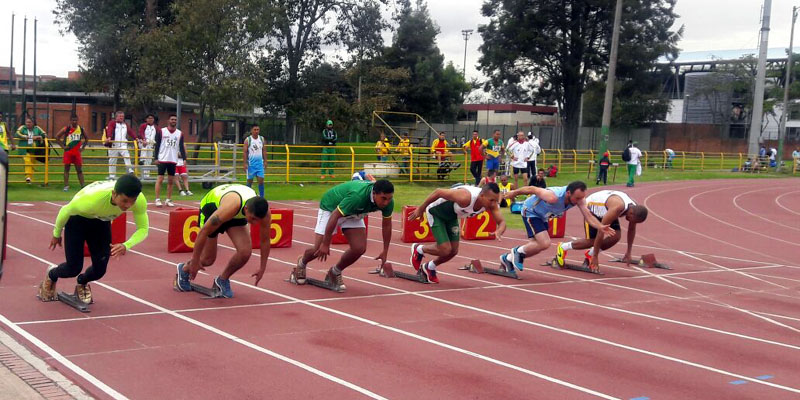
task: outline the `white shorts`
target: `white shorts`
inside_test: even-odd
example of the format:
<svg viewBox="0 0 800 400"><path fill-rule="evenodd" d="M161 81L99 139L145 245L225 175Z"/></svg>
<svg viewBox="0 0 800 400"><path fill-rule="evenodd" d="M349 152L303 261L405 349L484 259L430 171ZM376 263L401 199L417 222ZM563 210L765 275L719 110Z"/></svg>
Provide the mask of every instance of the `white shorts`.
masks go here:
<svg viewBox="0 0 800 400"><path fill-rule="evenodd" d="M355 216L341 217L337 222L337 226L345 229L348 228L366 228L363 218L363 215L353 215ZM314 232L320 235L324 235L326 227L332 213L319 208L316 226Z"/></svg>

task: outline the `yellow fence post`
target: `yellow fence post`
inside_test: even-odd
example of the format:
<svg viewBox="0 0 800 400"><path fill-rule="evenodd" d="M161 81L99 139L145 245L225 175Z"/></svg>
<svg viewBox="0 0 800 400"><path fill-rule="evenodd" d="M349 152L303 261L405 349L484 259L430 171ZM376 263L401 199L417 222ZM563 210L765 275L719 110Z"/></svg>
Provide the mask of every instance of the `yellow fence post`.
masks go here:
<svg viewBox="0 0 800 400"><path fill-rule="evenodd" d="M469 154L465 151L464 150L464 155L465 157L463 167L464 165L464 182L466 185L467 181L467 170L470 169L466 166L469 166L470 162L469 158Z"/></svg>
<svg viewBox="0 0 800 400"><path fill-rule="evenodd" d="M49 139L45 137L45 164L44 185L48 185L49 179L49 160L50 150Z"/></svg>
<svg viewBox="0 0 800 400"><path fill-rule="evenodd" d="M557 161L558 170L561 171L562 169L562 153L561 149L557 149L558 154Z"/></svg>
<svg viewBox="0 0 800 400"><path fill-rule="evenodd" d="M643 166L642 167L644 170L647 167L648 163L648 151L644 151L644 157L645 161Z"/></svg>
<svg viewBox="0 0 800 400"><path fill-rule="evenodd" d="M285 144L286 156L286 160L285 179L285 183L289 183L290 162L290 149L288 145L289 144Z"/></svg>
<svg viewBox="0 0 800 400"><path fill-rule="evenodd" d="M409 182L413 182L413 169L414 171L413 162L413 149L410 145L408 148L409 154Z"/></svg>
<svg viewBox="0 0 800 400"><path fill-rule="evenodd" d="M219 147L217 142L214 142L214 158L215 172L214 176L218 178L219 174L220 164L220 156L219 158L220 152ZM234 177L236 180L236 172L234 169Z"/></svg>
<svg viewBox="0 0 800 400"><path fill-rule="evenodd" d="M704 152L701 152L701 164L700 166L701 172L704 171Z"/></svg>
<svg viewBox="0 0 800 400"><path fill-rule="evenodd" d="M738 153L738 165L741 170L743 167L742 157L742 153Z"/></svg>
<svg viewBox="0 0 800 400"><path fill-rule="evenodd" d="M139 156L138 141L134 140L133 142L134 152L134 164L133 162L135 172L134 176L140 176L141 174L139 163Z"/></svg>
<svg viewBox="0 0 800 400"><path fill-rule="evenodd" d="M541 154L542 158L540 166L541 165L546 165L546 153L545 149L541 149Z"/></svg>
<svg viewBox="0 0 800 400"><path fill-rule="evenodd" d="M685 159L686 161L685 151L683 151L681 152L682 156L682 171L685 171Z"/></svg>
<svg viewBox="0 0 800 400"><path fill-rule="evenodd" d="M721 152L720 155L720 170L723 170L724 168L724 153Z"/></svg>
<svg viewBox="0 0 800 400"><path fill-rule="evenodd" d="M574 173L577 173L577 151L573 149L572 151L573 153L573 165Z"/></svg>
<svg viewBox="0 0 800 400"><path fill-rule="evenodd" d="M352 146L349 147L349 148L351 152L351 168L350 175L352 176L355 172L355 154L354 150Z"/></svg>

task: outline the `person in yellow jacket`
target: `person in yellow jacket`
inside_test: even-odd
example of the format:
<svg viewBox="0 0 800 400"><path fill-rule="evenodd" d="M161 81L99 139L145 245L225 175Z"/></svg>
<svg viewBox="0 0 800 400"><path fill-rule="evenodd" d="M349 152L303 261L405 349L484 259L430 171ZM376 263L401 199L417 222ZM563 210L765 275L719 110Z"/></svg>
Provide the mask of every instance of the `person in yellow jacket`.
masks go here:
<svg viewBox="0 0 800 400"><path fill-rule="evenodd" d="M9 152L8 133L8 129L6 124L3 120L5 115L0 110L0 146L4 151ZM13 142L12 145L13 147Z"/></svg>
<svg viewBox="0 0 800 400"><path fill-rule="evenodd" d="M408 167L409 161L412 155L410 147L411 147L408 133L404 131L402 138L399 142L397 146L397 150L400 154L401 161L400 164L400 174L408 174L409 172Z"/></svg>
<svg viewBox="0 0 800 400"><path fill-rule="evenodd" d="M377 155L377 160L380 162L384 162L388 161L388 155L391 145L384 133L381 133L379 139L376 143L375 148Z"/></svg>
<svg viewBox="0 0 800 400"><path fill-rule="evenodd" d="M34 173L34 160L33 148L43 146L46 135L46 132L36 125L34 125L33 120L29 117L25 117L25 124L20 126L15 133L15 138L18 140L19 154L24 156L26 183L30 184Z"/></svg>

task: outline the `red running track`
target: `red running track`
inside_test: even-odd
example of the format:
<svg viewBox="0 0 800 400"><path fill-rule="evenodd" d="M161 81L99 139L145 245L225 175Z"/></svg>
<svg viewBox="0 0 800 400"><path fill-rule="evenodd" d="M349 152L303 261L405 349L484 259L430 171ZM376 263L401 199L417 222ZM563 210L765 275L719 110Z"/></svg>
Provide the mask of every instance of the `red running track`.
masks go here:
<svg viewBox="0 0 800 400"><path fill-rule="evenodd" d="M37 302L33 292L48 264L62 261L63 254L46 250L58 204L9 205L10 238L5 278L0 285L0 326L98 398L178 398L223 396L227 398L672 398L800 398L800 373L797 368L800 340L798 237L800 230L800 193L789 179L642 184L628 192L651 210L649 220L640 227L633 251L637 254L653 252L674 270L646 270L602 262L603 276L539 267L553 252L528 259L520 281L456 270L473 256L491 264L510 247L524 243L523 232L510 232L503 241L463 241L459 256L440 268L441 285L425 285L367 274L380 247L380 227L373 221L367 255L345 271L348 292L342 295L309 286L297 287L284 281L298 255L313 239L316 203L295 202L294 247L274 250L260 288L253 287L249 275L258 265L258 252L236 277L235 299L201 300L197 293L176 293L170 288L175 264L189 255L166 253L167 209L151 209L151 234L145 242L111 265L105 279L93 285L96 302L87 316L60 304ZM395 217L395 234L388 258L400 269L407 269L409 246L399 240L399 217ZM568 217L567 233L582 233L582 222L574 210ZM220 267L214 266L199 280L207 284ZM221 248L218 264L226 261L230 248ZM312 274L323 275L324 266L315 263ZM67 291L74 283L64 279L58 285ZM622 242L608 256L625 252ZM331 258L337 259L343 246L335 246ZM579 263L578 251L568 256Z"/></svg>

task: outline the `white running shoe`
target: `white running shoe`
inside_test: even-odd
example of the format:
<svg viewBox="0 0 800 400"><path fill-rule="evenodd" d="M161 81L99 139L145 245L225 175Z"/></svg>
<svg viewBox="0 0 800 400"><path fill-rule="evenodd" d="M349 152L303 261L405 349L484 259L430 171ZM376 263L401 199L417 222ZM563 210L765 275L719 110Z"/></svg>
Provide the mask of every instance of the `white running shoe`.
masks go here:
<svg viewBox="0 0 800 400"><path fill-rule="evenodd" d="M157 198L155 201L155 206L158 207L162 207L162 203L160 199Z"/></svg>
<svg viewBox="0 0 800 400"><path fill-rule="evenodd" d="M185 191L181 190L180 192L180 196L185 196L187 195Z"/></svg>
<svg viewBox="0 0 800 400"><path fill-rule="evenodd" d="M165 201L165 205L169 207L173 207L176 205L170 200L172 199L166 199Z"/></svg>
<svg viewBox="0 0 800 400"><path fill-rule="evenodd" d="M186 193L186 195L191 196L194 194L189 190L187 190Z"/></svg>

